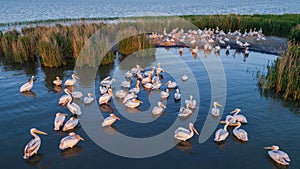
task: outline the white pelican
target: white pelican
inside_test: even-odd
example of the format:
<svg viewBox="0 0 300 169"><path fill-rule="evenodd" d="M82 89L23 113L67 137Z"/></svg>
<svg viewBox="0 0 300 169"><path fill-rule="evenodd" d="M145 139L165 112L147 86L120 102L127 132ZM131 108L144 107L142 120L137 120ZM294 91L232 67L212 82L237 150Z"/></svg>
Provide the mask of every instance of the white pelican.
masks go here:
<svg viewBox="0 0 300 169"><path fill-rule="evenodd" d="M89 104L93 102L94 100L93 94L92 93L88 93L87 95L88 96L84 98L84 102L85 104Z"/></svg>
<svg viewBox="0 0 300 169"><path fill-rule="evenodd" d="M126 81L122 81L121 83L121 87L128 88L130 88L130 82L125 80Z"/></svg>
<svg viewBox="0 0 300 169"><path fill-rule="evenodd" d="M108 93L107 92L110 87L111 86L107 86L103 87L105 86L100 86L99 89L101 95L106 94L104 93Z"/></svg>
<svg viewBox="0 0 300 169"><path fill-rule="evenodd" d="M213 47L212 46L210 43L206 43L204 46L204 50L212 50Z"/></svg>
<svg viewBox="0 0 300 169"><path fill-rule="evenodd" d="M220 121L221 124L226 124L226 120L227 121L229 122L229 126L237 126L238 124L236 122L235 118L233 116L229 115L227 115L225 121Z"/></svg>
<svg viewBox="0 0 300 169"><path fill-rule="evenodd" d="M71 99L72 101L72 98L68 89L64 89L64 93L65 91L66 95L61 96L58 103L60 104L58 105L62 105L62 106L67 104Z"/></svg>
<svg viewBox="0 0 300 169"><path fill-rule="evenodd" d="M56 80L53 81L53 82L56 86L60 86L62 84L62 80L60 80L60 79L57 75Z"/></svg>
<svg viewBox="0 0 300 169"><path fill-rule="evenodd" d="M241 47L243 47L243 44L240 40L239 42L239 37L237 37L236 40L236 44L240 46Z"/></svg>
<svg viewBox="0 0 300 169"><path fill-rule="evenodd" d="M248 49L250 48L246 47L244 54L245 57L249 56L249 50Z"/></svg>
<svg viewBox="0 0 300 169"><path fill-rule="evenodd" d="M125 104L125 106L130 108L134 108L138 107L142 102L143 104L143 102L137 99L131 99L133 100L128 100Z"/></svg>
<svg viewBox="0 0 300 169"><path fill-rule="evenodd" d="M56 112L56 117L54 121L54 130L56 130L56 131L60 129L61 125L62 127L65 120L65 117L69 115L68 114L64 114L59 112L57 114Z"/></svg>
<svg viewBox="0 0 300 169"><path fill-rule="evenodd" d="M162 83L158 81L156 81L156 82L152 84L152 88L153 90L158 89L161 87Z"/></svg>
<svg viewBox="0 0 300 169"><path fill-rule="evenodd" d="M174 82L168 81L167 83L167 87L170 88L176 88L177 84L178 83Z"/></svg>
<svg viewBox="0 0 300 169"><path fill-rule="evenodd" d="M121 98L121 99L125 98L128 93L126 91L122 90L119 90L115 92L115 96Z"/></svg>
<svg viewBox="0 0 300 169"><path fill-rule="evenodd" d="M120 118L113 114L110 114L110 116L104 119L103 123L102 121L102 127L111 126L116 120L120 120Z"/></svg>
<svg viewBox="0 0 300 169"><path fill-rule="evenodd" d="M221 49L222 48L218 45L216 46L215 46L214 50L215 48L215 52L219 52Z"/></svg>
<svg viewBox="0 0 300 169"><path fill-rule="evenodd" d="M161 68L161 64L159 63L158 62L158 67L156 69L156 73L159 74L162 72L164 72L164 69Z"/></svg>
<svg viewBox="0 0 300 169"><path fill-rule="evenodd" d="M237 122L245 123L249 123L248 122L246 118L244 115L238 115L238 113L242 110L238 108L237 108L230 113L230 114L234 114L233 117Z"/></svg>
<svg viewBox="0 0 300 169"><path fill-rule="evenodd" d="M180 95L179 89L176 89L176 94L175 92L174 97L177 101L178 100L181 98L181 93Z"/></svg>
<svg viewBox="0 0 300 169"><path fill-rule="evenodd" d="M72 111L72 114L81 115L82 113L79 105L73 102L71 101L73 100L69 100L68 105L67 103L67 108L68 108L71 113Z"/></svg>
<svg viewBox="0 0 300 169"><path fill-rule="evenodd" d="M136 97L138 96L133 93L130 93L126 95L123 101L123 105L124 104L129 100L134 98L138 98Z"/></svg>
<svg viewBox="0 0 300 169"><path fill-rule="evenodd" d="M170 93L169 89L166 89L166 91L161 91L161 98L164 99L168 98L169 96L169 91Z"/></svg>
<svg viewBox="0 0 300 169"><path fill-rule="evenodd" d="M227 122L226 120L226 126L225 124L224 128L222 128L216 131L214 141L219 142L224 141L226 139L229 134L227 130L227 128L229 124L228 120Z"/></svg>
<svg viewBox="0 0 300 169"><path fill-rule="evenodd" d="M100 106L102 104L107 104L110 100L113 95L112 90L113 89L108 89L108 93L106 93L101 96L100 95L99 101Z"/></svg>
<svg viewBox="0 0 300 169"><path fill-rule="evenodd" d="M227 45L226 48L226 52L229 52L230 48L231 48L230 45Z"/></svg>
<svg viewBox="0 0 300 169"><path fill-rule="evenodd" d="M191 109L195 109L196 107L196 100L193 100L193 96L191 94L190 96L190 100L185 100L185 104L187 104L187 107Z"/></svg>
<svg viewBox="0 0 300 169"><path fill-rule="evenodd" d="M34 76L32 76L29 82L28 82L24 84L20 87L20 92L24 92L29 91L32 89L33 85Z"/></svg>
<svg viewBox="0 0 300 169"><path fill-rule="evenodd" d="M129 92L131 93L138 94L140 92L140 88L139 87L140 82L138 79L136 82L135 88L130 89Z"/></svg>
<svg viewBox="0 0 300 169"><path fill-rule="evenodd" d="M182 107L180 108L178 116L181 117L186 117L190 115L191 113L192 115L192 110L190 110L187 106L186 104L186 107Z"/></svg>
<svg viewBox="0 0 300 169"><path fill-rule="evenodd" d="M101 85L104 86L110 86L115 80L116 79L111 79L110 81L110 76L107 77L100 82Z"/></svg>
<svg viewBox="0 0 300 169"><path fill-rule="evenodd" d="M65 124L62 130L65 131L73 129L77 126L78 122L79 122L77 118L73 117L71 117Z"/></svg>
<svg viewBox="0 0 300 169"><path fill-rule="evenodd" d="M217 102L215 102L213 103L214 107L212 108L212 112L211 112L213 116L217 116L216 117L220 115L220 111L217 106L222 107L222 105Z"/></svg>
<svg viewBox="0 0 300 169"><path fill-rule="evenodd" d="M143 68L138 65L135 66L137 67L133 67L130 71L130 73L135 74L140 73L138 72L145 70Z"/></svg>
<svg viewBox="0 0 300 169"><path fill-rule="evenodd" d="M148 77L150 74L151 72L153 76L153 74L155 69L155 67L151 67L153 68L149 71L144 72L143 74Z"/></svg>
<svg viewBox="0 0 300 169"><path fill-rule="evenodd" d="M129 71L127 71L125 74L125 78L130 78L134 75Z"/></svg>
<svg viewBox="0 0 300 169"><path fill-rule="evenodd" d="M73 148L80 140L84 140L83 138L74 132L70 132L72 133L69 133L69 135L63 138L62 139L60 142L59 149L63 150L69 148Z"/></svg>
<svg viewBox="0 0 300 169"><path fill-rule="evenodd" d="M141 82L144 83L148 83L152 81L152 72L150 72L148 77L144 78L143 78Z"/></svg>
<svg viewBox="0 0 300 169"><path fill-rule="evenodd" d="M72 91L71 93L72 97L78 99L82 97L83 95L84 94L80 91Z"/></svg>
<svg viewBox="0 0 300 169"><path fill-rule="evenodd" d="M39 149L41 144L41 140L39 136L36 134L40 134L47 135L47 133L40 131L35 128L32 128L30 131L31 135L35 138L31 140L30 140L26 146L25 146L24 150L24 154L23 158L26 159L27 159L38 152Z"/></svg>
<svg viewBox="0 0 300 169"><path fill-rule="evenodd" d="M198 131L197 131L192 123L189 123L189 129L191 130L186 129L182 127L180 127L174 132L175 134L174 133L174 138L182 141L185 141L191 138L192 136L193 138L194 132L198 135L199 135Z"/></svg>
<svg viewBox="0 0 300 169"><path fill-rule="evenodd" d="M74 74L72 74L72 79L69 79L65 81L64 85L67 86L72 86L76 83L76 79L79 79L79 77L78 77Z"/></svg>
<svg viewBox="0 0 300 169"><path fill-rule="evenodd" d="M238 127L237 125L233 130L233 134L240 140L244 141L248 141L248 135L246 131L242 129L239 129L241 125L241 123L239 122L237 122Z"/></svg>
<svg viewBox="0 0 300 169"><path fill-rule="evenodd" d="M264 149L268 149L271 151L268 151L269 156L276 162L282 165L289 165L291 161L287 153L284 152L279 150L279 147L275 145L274 145L270 147L264 147Z"/></svg>
<svg viewBox="0 0 300 169"><path fill-rule="evenodd" d="M152 89L153 85L152 83L145 83L144 82L143 87L147 89Z"/></svg>
<svg viewBox="0 0 300 169"><path fill-rule="evenodd" d="M158 115L162 113L164 110L165 108L166 110L166 106L161 102L159 102L158 101L157 106L154 107L152 111L152 112L154 115Z"/></svg>
<svg viewBox="0 0 300 169"><path fill-rule="evenodd" d="M187 81L188 79L188 77L185 73L182 77L182 81Z"/></svg>

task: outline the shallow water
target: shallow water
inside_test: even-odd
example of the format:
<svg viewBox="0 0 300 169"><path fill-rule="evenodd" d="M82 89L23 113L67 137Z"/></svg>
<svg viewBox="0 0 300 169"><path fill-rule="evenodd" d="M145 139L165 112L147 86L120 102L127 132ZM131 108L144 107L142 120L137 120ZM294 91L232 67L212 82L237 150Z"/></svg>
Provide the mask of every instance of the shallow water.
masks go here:
<svg viewBox="0 0 300 169"><path fill-rule="evenodd" d="M36 65L6 65L2 63L0 67L0 85L2 100L0 104L1 115L0 120L2 132L0 139L1 144L0 149L1 154L0 163L3 168L74 168L93 167L106 168L210 168L220 169L225 168L265 168L285 168L276 164L267 157L263 147L275 144L290 155L292 162L289 168L296 168L300 167L299 135L300 127L299 123L300 117L300 107L299 102L283 101L277 98L269 97L260 92L257 86L256 71L260 70L264 71L265 64L277 58L273 55L251 52L249 57L244 62L244 57L240 54L233 56L234 51L230 50L230 55L226 56L223 49L220 56L225 71L227 86L227 98L222 119L232 110L238 106L242 110L241 114L247 117L249 123L241 126L249 133L250 141L246 144L239 141L232 135L232 128L229 128L230 135L224 143L219 145L213 142L213 134L204 144L199 144L198 137L194 137L183 145L179 145L160 155L148 158L136 159L121 157L110 153L99 147L87 136L82 127L77 127L75 131L79 133L85 140L80 142L76 147L61 152L58 148L59 140L64 137L66 133L53 131L53 121L56 112L69 113L67 107L60 107L57 102L61 95L52 84L52 80L58 75L65 80L70 78L73 67L67 67L56 69L41 68ZM113 128L109 128L106 132L113 134L119 132L132 137L147 137L156 135L167 129L177 117L177 113L181 104L169 98L166 112L154 122L148 123L135 123L125 119L115 108L112 102L111 106L115 114L121 116L121 120L115 123ZM182 56L178 56L178 49L173 48L169 52L174 53L176 58L183 60L189 67L197 79L200 93L200 106L195 126L199 132L202 128L211 104L211 86L207 72L199 59L209 59L218 56L209 55L205 58L201 52L196 60L185 48ZM32 126L48 133L47 137L42 135L42 144L38 155L28 160L22 160L23 149L31 137L29 130ZM96 102L98 102L99 94L98 88L100 79L113 74L115 70L127 71L124 67L119 67L117 62L113 65L101 67L96 77ZM31 77L31 75L37 76L31 93L24 95L19 92L19 87ZM138 108L142 111L149 108L148 96L147 91L142 91L138 97L145 102ZM150 69L152 65L156 65L157 58L153 57L148 59L144 66ZM171 74L163 73L164 83L171 79ZM103 116L107 117L110 110L103 110L108 107L102 106ZM83 102L77 99L77 103ZM223 127L220 124L217 128Z"/></svg>

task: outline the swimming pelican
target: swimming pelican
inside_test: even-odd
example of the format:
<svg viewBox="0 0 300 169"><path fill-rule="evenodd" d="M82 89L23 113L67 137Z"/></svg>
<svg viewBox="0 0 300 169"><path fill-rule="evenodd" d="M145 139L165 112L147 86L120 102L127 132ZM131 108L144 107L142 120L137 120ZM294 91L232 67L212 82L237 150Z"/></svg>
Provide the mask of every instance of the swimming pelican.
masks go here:
<svg viewBox="0 0 300 169"><path fill-rule="evenodd" d="M100 95L99 101L100 106L102 104L106 104L110 101L111 97L113 97L112 89L108 89L108 93L106 93L101 96Z"/></svg>
<svg viewBox="0 0 300 169"><path fill-rule="evenodd" d="M170 93L169 89L166 89L166 91L161 91L161 98L164 99L168 98L169 96L169 91Z"/></svg>
<svg viewBox="0 0 300 169"><path fill-rule="evenodd" d="M82 97L83 95L83 93L79 91L72 91L71 93L72 97L78 99Z"/></svg>
<svg viewBox="0 0 300 169"><path fill-rule="evenodd" d="M143 104L143 102L137 99L131 99L133 100L128 100L125 104L125 106L130 108L134 108L138 107L142 102Z"/></svg>
<svg viewBox="0 0 300 169"><path fill-rule="evenodd" d="M236 121L239 122L244 123L248 123L248 122L245 116L243 115L238 115L238 113L242 110L238 108L237 108L230 113L231 114L235 114L233 116Z"/></svg>
<svg viewBox="0 0 300 169"><path fill-rule="evenodd" d="M130 82L125 80L126 81L122 81L121 83L121 87L128 88L130 88Z"/></svg>
<svg viewBox="0 0 300 169"><path fill-rule="evenodd" d="M39 149L41 144L41 140L39 136L36 134L40 134L47 135L47 133L41 131L36 129L37 128L31 128L30 132L31 134L34 138L35 139L30 140L26 146L25 146L24 150L24 154L23 158L26 159L27 159L38 152Z"/></svg>
<svg viewBox="0 0 300 169"><path fill-rule="evenodd" d="M152 89L153 85L152 83L145 83L144 82L143 87L147 89Z"/></svg>
<svg viewBox="0 0 300 169"><path fill-rule="evenodd" d="M154 115L158 115L162 113L164 110L165 108L166 110L166 106L161 102L159 102L158 101L157 106L154 107L152 111L152 112Z"/></svg>
<svg viewBox="0 0 300 169"><path fill-rule="evenodd" d="M71 117L65 124L62 130L65 131L73 129L77 126L78 122L79 122L78 119L74 118L76 117Z"/></svg>
<svg viewBox="0 0 300 169"><path fill-rule="evenodd" d="M72 133L69 133L69 135L63 138L62 139L60 142L59 149L63 150L69 148L73 148L80 140L84 140L83 138L74 132L70 132Z"/></svg>
<svg viewBox="0 0 300 169"><path fill-rule="evenodd" d="M188 79L188 77L185 73L182 77L182 81L187 81Z"/></svg>
<svg viewBox="0 0 300 169"><path fill-rule="evenodd" d="M180 108L178 116L181 117L186 117L190 115L191 113L192 115L192 110L189 109L187 105L185 106L187 107L182 107Z"/></svg>
<svg viewBox="0 0 300 169"><path fill-rule="evenodd" d="M103 87L105 86L100 86L99 89L101 95L106 94L104 93L108 93L107 92L110 87L111 86L107 86Z"/></svg>
<svg viewBox="0 0 300 169"><path fill-rule="evenodd" d="M240 140L244 141L248 141L248 135L246 131L242 129L239 129L241 125L241 123L239 122L237 122L238 126L236 126L233 130L233 134Z"/></svg>
<svg viewBox="0 0 300 169"><path fill-rule="evenodd" d="M114 79L109 80L110 78L110 76L107 77L100 82L101 85L104 86L109 86L116 80Z"/></svg>
<svg viewBox="0 0 300 169"><path fill-rule="evenodd" d="M158 67L156 69L156 73L159 74L162 72L164 72L164 69L161 68L161 64L159 63L158 62Z"/></svg>
<svg viewBox="0 0 300 169"><path fill-rule="evenodd" d="M93 102L94 100L93 94L92 93L88 93L87 95L88 96L84 98L84 102L85 104L89 104Z"/></svg>
<svg viewBox="0 0 300 169"><path fill-rule="evenodd" d="M125 74L125 78L129 78L133 77L133 74L129 71L128 70Z"/></svg>
<svg viewBox="0 0 300 169"><path fill-rule="evenodd" d="M220 115L220 111L217 106L222 107L222 105L217 102L215 102L213 103L214 107L212 109L212 115L217 117L218 116Z"/></svg>
<svg viewBox="0 0 300 169"><path fill-rule="evenodd" d="M65 120L65 117L69 115L68 114L64 114L59 112L57 114L56 112L56 117L54 121L54 130L56 130L56 131L60 129L61 125L62 127Z"/></svg>
<svg viewBox="0 0 300 169"><path fill-rule="evenodd" d="M225 124L224 128L222 128L216 131L214 141L219 142L224 141L226 139L229 134L227 130L227 128L229 124L228 120L227 122L226 120L226 126Z"/></svg>
<svg viewBox="0 0 300 169"><path fill-rule="evenodd" d="M65 91L66 95L61 96L58 103L59 103L59 105L63 106L67 104L71 99L72 101L72 98L68 89L64 89L64 93Z"/></svg>
<svg viewBox="0 0 300 169"><path fill-rule="evenodd" d="M71 101L73 100L69 100L68 105L67 103L67 108L68 108L71 113L72 111L72 114L81 115L82 113L79 105L73 102Z"/></svg>
<svg viewBox="0 0 300 169"><path fill-rule="evenodd" d="M174 97L177 101L178 100L181 98L181 94L179 93L179 89L177 87L176 92L174 95Z"/></svg>
<svg viewBox="0 0 300 169"><path fill-rule="evenodd" d="M125 98L128 93L126 91L122 90L119 90L115 92L115 96L121 98L121 99Z"/></svg>
<svg viewBox="0 0 300 169"><path fill-rule="evenodd" d="M153 82L152 87L153 90L158 89L160 88L162 83L158 81L154 82L155 81L151 81Z"/></svg>
<svg viewBox="0 0 300 169"><path fill-rule="evenodd" d="M275 145L274 145L270 147L264 147L264 149L268 149L272 151L268 151L269 156L276 162L282 165L289 165L291 161L287 153L284 152L279 150L279 147Z"/></svg>
<svg viewBox="0 0 300 169"><path fill-rule="evenodd" d="M135 88L130 89L129 92L131 93L138 94L140 92L140 88L139 87L140 82L138 79L136 82Z"/></svg>
<svg viewBox="0 0 300 169"><path fill-rule="evenodd" d="M110 116L104 119L103 123L102 121L102 127L111 126L116 120L120 120L120 118L113 114L110 114Z"/></svg>
<svg viewBox="0 0 300 169"><path fill-rule="evenodd" d="M226 124L226 120L227 121L229 122L229 126L238 126L238 124L237 124L235 119L234 116L228 115L227 114L225 121L220 121L221 124Z"/></svg>
<svg viewBox="0 0 300 169"><path fill-rule="evenodd" d="M20 87L20 92L24 92L29 91L32 89L33 85L34 76L32 76L29 82L28 82L24 84Z"/></svg>
<svg viewBox="0 0 300 169"><path fill-rule="evenodd" d="M167 87L170 88L176 88L177 84L178 83L174 82L168 81L167 83Z"/></svg>
<svg viewBox="0 0 300 169"><path fill-rule="evenodd" d="M53 82L56 86L60 86L62 84L62 80L60 80L60 79L57 75L56 80L53 81Z"/></svg>
<svg viewBox="0 0 300 169"><path fill-rule="evenodd" d="M197 108L196 107L196 100L193 100L193 96L191 94L190 96L190 100L185 100L185 104L187 104L188 108L193 109Z"/></svg>
<svg viewBox="0 0 300 169"><path fill-rule="evenodd" d="M79 77L78 77L74 74L72 74L72 79L69 79L65 81L64 85L67 86L72 86L76 83L76 79L79 79Z"/></svg>
<svg viewBox="0 0 300 169"><path fill-rule="evenodd" d="M134 98L138 98L136 97L138 96L133 93L130 93L126 95L123 101L123 105L124 104L129 100Z"/></svg>
<svg viewBox="0 0 300 169"><path fill-rule="evenodd" d="M182 141L185 141L191 138L192 136L193 138L194 132L198 135L199 135L198 131L197 131L192 123L189 123L189 129L191 130L186 129L182 127L180 127L174 132L175 134L174 133L174 138Z"/></svg>

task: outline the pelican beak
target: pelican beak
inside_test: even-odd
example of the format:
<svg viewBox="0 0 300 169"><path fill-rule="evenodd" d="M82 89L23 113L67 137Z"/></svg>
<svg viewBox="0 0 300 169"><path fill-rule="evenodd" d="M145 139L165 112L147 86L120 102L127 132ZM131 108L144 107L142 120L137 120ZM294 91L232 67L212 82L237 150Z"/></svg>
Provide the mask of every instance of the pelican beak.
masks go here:
<svg viewBox="0 0 300 169"><path fill-rule="evenodd" d="M222 107L222 105L218 103L217 102L216 106Z"/></svg>
<svg viewBox="0 0 300 169"><path fill-rule="evenodd" d="M82 136L77 135L77 138L81 140L84 140L84 138L80 137Z"/></svg>
<svg viewBox="0 0 300 169"><path fill-rule="evenodd" d="M65 114L61 113L61 115L66 116L68 116L68 114Z"/></svg>
<svg viewBox="0 0 300 169"><path fill-rule="evenodd" d="M236 110L234 110L229 113L232 114L236 113Z"/></svg>
<svg viewBox="0 0 300 169"><path fill-rule="evenodd" d="M220 121L220 124L226 124L226 121Z"/></svg>
<svg viewBox="0 0 300 169"><path fill-rule="evenodd" d="M228 125L234 127L238 126L238 124L236 123L232 123Z"/></svg>
<svg viewBox="0 0 300 169"><path fill-rule="evenodd" d="M264 147L264 149L268 150L272 150L272 147Z"/></svg>
<svg viewBox="0 0 300 169"><path fill-rule="evenodd" d="M162 103L161 102L161 108L162 106L165 110L167 107Z"/></svg>
<svg viewBox="0 0 300 169"><path fill-rule="evenodd" d="M40 134L46 135L48 134L42 131L36 130L35 133Z"/></svg>
<svg viewBox="0 0 300 169"><path fill-rule="evenodd" d="M198 131L194 128L196 127L194 127L192 128L194 132L198 135L199 135Z"/></svg>
<svg viewBox="0 0 300 169"><path fill-rule="evenodd" d="M118 120L120 120L120 118L113 114L112 117Z"/></svg>

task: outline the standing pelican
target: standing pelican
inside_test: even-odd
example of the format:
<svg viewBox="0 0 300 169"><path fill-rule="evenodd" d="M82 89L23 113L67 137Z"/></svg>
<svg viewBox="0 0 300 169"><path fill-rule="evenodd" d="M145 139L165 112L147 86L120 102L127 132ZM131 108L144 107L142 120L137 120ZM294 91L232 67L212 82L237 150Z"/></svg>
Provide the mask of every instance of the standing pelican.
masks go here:
<svg viewBox="0 0 300 169"><path fill-rule="evenodd" d="M56 86L60 86L62 83L62 81L57 75L56 80L53 81L53 82Z"/></svg>
<svg viewBox="0 0 300 169"><path fill-rule="evenodd" d="M177 101L178 100L181 98L181 94L179 93L179 89L177 87L176 92L174 95L174 97Z"/></svg>
<svg viewBox="0 0 300 169"><path fill-rule="evenodd" d="M71 113L72 111L72 114L81 115L82 113L79 105L73 102L71 101L73 100L69 100L68 105L67 103L67 108L68 108Z"/></svg>
<svg viewBox="0 0 300 169"><path fill-rule="evenodd" d="M56 131L60 129L61 125L62 127L65 120L65 117L69 115L58 112L57 114L56 112L56 117L54 121L54 130L56 130Z"/></svg>
<svg viewBox="0 0 300 169"><path fill-rule="evenodd" d="M65 124L62 130L65 131L73 129L77 126L78 122L79 122L78 119L74 118L76 117L71 117Z"/></svg>
<svg viewBox="0 0 300 169"><path fill-rule="evenodd" d="M76 81L76 79L79 79L79 77L78 77L74 74L72 74L72 79L69 79L65 81L64 85L67 86L71 86L75 85Z"/></svg>
<svg viewBox="0 0 300 169"><path fill-rule="evenodd" d="M87 95L88 96L84 98L84 102L85 104L89 104L93 102L94 100L93 94L92 93L88 93Z"/></svg>
<svg viewBox="0 0 300 169"><path fill-rule="evenodd" d="M34 76L32 76L29 82L28 82L24 84L20 87L20 92L22 93L23 92L30 91L32 89L33 85Z"/></svg>
<svg viewBox="0 0 300 169"><path fill-rule="evenodd" d="M133 100L128 100L125 104L125 106L130 108L134 108L138 107L142 102L143 104L143 102L137 99L131 99Z"/></svg>
<svg viewBox="0 0 300 169"><path fill-rule="evenodd" d="M238 115L238 113L242 110L238 108L237 108L230 113L230 114L234 114L233 117L235 120L235 121L243 123L248 123L248 122L245 116L243 115Z"/></svg>
<svg viewBox="0 0 300 169"><path fill-rule="evenodd" d="M27 159L38 152L39 149L41 144L41 140L39 136L36 134L40 134L47 135L47 133L40 131L35 128L31 128L30 132L31 134L34 138L35 139L30 140L26 146L25 146L24 150L24 154L23 158L26 159Z"/></svg>
<svg viewBox="0 0 300 169"><path fill-rule="evenodd" d="M72 98L68 89L64 89L64 93L65 91L66 95L61 96L58 103L60 103L58 104L62 106L65 105L71 100L72 100Z"/></svg>
<svg viewBox="0 0 300 169"><path fill-rule="evenodd" d="M193 100L193 96L191 94L190 96L190 100L185 100L185 104L187 104L188 108L193 109L197 108L196 107L196 100Z"/></svg>
<svg viewBox="0 0 300 169"><path fill-rule="evenodd" d="M282 165L289 165L291 161L287 153L284 152L279 150L279 147L275 145L274 145L270 147L264 147L264 149L269 149L272 151L268 151L269 156L276 162Z"/></svg>
<svg viewBox="0 0 300 169"><path fill-rule="evenodd" d="M238 139L244 141L248 141L248 135L246 131L242 129L239 129L241 125L241 123L239 122L237 122L237 126L234 128L233 133Z"/></svg>
<svg viewBox="0 0 300 169"><path fill-rule="evenodd" d="M214 141L219 142L224 141L226 139L229 134L227 130L227 128L229 124L228 120L227 122L226 120L226 126L225 124L224 128L222 128L216 131Z"/></svg>
<svg viewBox="0 0 300 169"><path fill-rule="evenodd" d="M212 109L212 115L217 117L218 116L220 115L220 111L217 106L221 107L222 105L217 102L215 102L213 103L214 107Z"/></svg>
<svg viewBox="0 0 300 169"><path fill-rule="evenodd" d="M198 135L199 135L198 131L197 131L192 123L189 123L189 129L191 130L186 129L182 127L180 127L174 132L175 134L174 133L174 138L182 141L185 141L191 138L192 136L193 138L194 132Z"/></svg>
<svg viewBox="0 0 300 169"><path fill-rule="evenodd" d="M62 139L60 142L59 148L62 150L69 148L73 148L80 140L85 140L82 137L77 134L73 132L72 132L70 133L69 134L69 135L63 138Z"/></svg>
<svg viewBox="0 0 300 169"><path fill-rule="evenodd" d="M106 93L101 96L100 95L99 101L100 106L102 104L106 104L111 100L109 99L113 96L112 89L108 89L108 93Z"/></svg>
<svg viewBox="0 0 300 169"><path fill-rule="evenodd" d="M166 108L166 107L162 102L158 102L157 106L154 107L152 111L152 112L154 115L158 115L162 113Z"/></svg>
<svg viewBox="0 0 300 169"><path fill-rule="evenodd" d="M120 120L120 118L113 114L110 114L110 116L104 119L103 123L102 121L102 127L111 126L116 120Z"/></svg>

